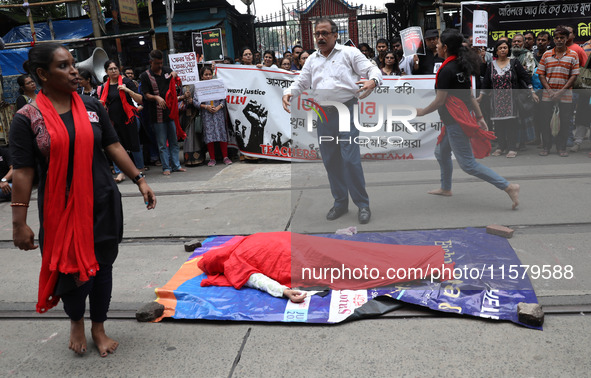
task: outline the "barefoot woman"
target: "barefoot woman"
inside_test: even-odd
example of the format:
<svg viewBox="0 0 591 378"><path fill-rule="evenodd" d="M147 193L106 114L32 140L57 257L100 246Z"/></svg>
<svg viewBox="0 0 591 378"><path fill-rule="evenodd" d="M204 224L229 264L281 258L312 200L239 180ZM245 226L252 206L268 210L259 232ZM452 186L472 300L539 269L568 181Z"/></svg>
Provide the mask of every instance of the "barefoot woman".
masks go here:
<svg viewBox="0 0 591 378"><path fill-rule="evenodd" d="M476 99L470 93L471 82L470 76L478 73L478 61L472 58L467 47L462 46L463 37L456 29L449 29L443 32L437 46L437 53L446 59L438 71L436 79L436 99L424 109L417 109L417 116L422 116L437 110L444 125L435 150L435 155L439 163L441 172L441 188L428 192L435 195L452 196L451 188L453 164L451 158L452 150L460 166L466 173L482 179L494 185L508 194L512 201L512 208L516 209L518 205L519 185L512 184L489 168L477 162L474 157L482 158L490 154L490 143L488 139L494 138L489 132ZM476 119L471 115L470 110L475 113Z"/></svg>
<svg viewBox="0 0 591 378"><path fill-rule="evenodd" d="M156 201L154 194L119 142L105 109L96 99L86 96L82 98L75 92L78 84L78 72L74 66L74 59L67 49L57 44L45 44L31 48L25 68L43 88L35 101L19 110L11 125L10 143L14 168L12 201L14 245L23 250L36 249L33 232L27 224L26 220L36 167L39 174L38 205L41 226L39 235L42 257L38 296L37 311L42 313L57 305L61 296L65 311L71 320L70 341L69 348L82 355L87 348L84 324L85 300L89 297L92 338L102 357L114 352L119 343L105 335L103 324L106 319L112 291L112 265L117 255L123 226L121 196L112 178L103 150L138 186L148 209L154 208Z"/></svg>

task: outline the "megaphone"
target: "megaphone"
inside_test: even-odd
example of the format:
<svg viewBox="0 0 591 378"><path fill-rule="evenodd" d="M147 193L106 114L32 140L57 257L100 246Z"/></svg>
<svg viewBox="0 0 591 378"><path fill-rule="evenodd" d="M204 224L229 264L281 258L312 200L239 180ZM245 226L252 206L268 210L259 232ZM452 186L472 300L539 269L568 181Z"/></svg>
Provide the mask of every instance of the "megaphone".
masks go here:
<svg viewBox="0 0 591 378"><path fill-rule="evenodd" d="M108 56L105 50L97 46L94 50L90 58L76 64L76 68L80 69L82 68L87 70L92 73L95 78L97 84L102 83L102 79L106 73L104 68L104 64L109 60Z"/></svg>

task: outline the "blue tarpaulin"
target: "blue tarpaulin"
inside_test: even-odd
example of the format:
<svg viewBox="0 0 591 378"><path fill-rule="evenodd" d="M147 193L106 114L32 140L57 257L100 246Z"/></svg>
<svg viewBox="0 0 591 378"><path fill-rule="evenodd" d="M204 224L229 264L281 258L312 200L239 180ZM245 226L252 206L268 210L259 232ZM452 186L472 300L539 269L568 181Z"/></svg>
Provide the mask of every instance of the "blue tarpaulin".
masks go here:
<svg viewBox="0 0 591 378"><path fill-rule="evenodd" d="M76 39L87 37L93 33L92 27L92 23L90 19L79 19L77 20L61 20L53 21L53 27L56 40ZM10 76L23 74L22 64L28 59L28 54L29 48L21 48L19 49L10 49L0 50L0 64L3 76ZM32 42L30 24L15 27L8 32L2 39L7 43ZM43 41L52 40L48 22L34 23L34 25L37 41ZM113 18L107 18L106 23L110 22Z"/></svg>
<svg viewBox="0 0 591 378"><path fill-rule="evenodd" d="M489 234L483 229L468 228L455 230L408 231L384 233L364 233L351 236L333 235L318 235L337 239L400 245L439 245L445 250L445 263L455 263L454 280L444 281L420 280L399 284L394 287L386 287L367 290L334 290L324 297L314 295L298 305L283 298L276 298L258 290L244 287L239 290L229 287L200 287L201 280L206 277L197 267L196 261L205 252L212 248L231 242L232 237L224 236L210 238L203 242L203 246L195 251L172 279L163 287L156 289L158 301L166 307L164 316L179 319L196 319L279 322L336 323L354 318L356 313L365 305L371 305L372 300L387 296L403 302L426 307L434 310L508 321L524 325L518 321L517 306L519 302L538 303L533 287L518 258L507 239Z"/></svg>
<svg viewBox="0 0 591 378"><path fill-rule="evenodd" d="M79 19L75 20L58 20L52 21L55 38L52 38L48 22L39 22L34 24L37 41L48 41L54 39L58 40L75 39L87 37L93 33L92 22L90 19ZM12 43L31 42L32 40L30 25L26 24L15 27L8 32L3 38L6 43ZM109 23L113 18L107 18L104 22Z"/></svg>

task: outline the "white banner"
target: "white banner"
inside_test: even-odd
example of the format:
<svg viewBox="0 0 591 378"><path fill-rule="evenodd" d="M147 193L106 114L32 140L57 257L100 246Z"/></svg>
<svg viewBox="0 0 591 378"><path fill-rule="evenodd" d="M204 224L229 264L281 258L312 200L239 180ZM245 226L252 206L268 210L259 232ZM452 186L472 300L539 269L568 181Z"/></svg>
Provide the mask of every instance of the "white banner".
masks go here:
<svg viewBox="0 0 591 378"><path fill-rule="evenodd" d="M279 69L259 68L252 66L228 65L219 64L217 68L217 77L224 81L227 91L226 99L230 118L228 129L231 137L243 153L249 156L292 161L308 161L321 159L315 125L319 120L315 110L305 100L309 99L310 92L292 100L291 114L284 111L282 105L283 90L288 87L296 79L298 74ZM375 89L371 95L359 102L357 106L359 123L367 127L382 123L380 133L360 131L362 159L375 160L393 160L434 159L434 148L442 125L437 112L411 120L410 124L417 132L413 132L401 122L393 120L391 132L387 130L388 113L397 114L392 108L409 107L426 107L435 97L434 85L435 75L417 76L389 77L384 79L383 85ZM313 119L312 132L307 131L307 119ZM313 112L313 118L307 115Z"/></svg>
<svg viewBox="0 0 591 378"><path fill-rule="evenodd" d="M184 85L196 84L199 80L199 76L196 56L196 52L187 52L189 53L169 54L169 60L170 68L177 73L183 84Z"/></svg>
<svg viewBox="0 0 591 378"><path fill-rule="evenodd" d="M488 37L488 12L481 10L474 10L473 17L473 46L482 46L487 47Z"/></svg>

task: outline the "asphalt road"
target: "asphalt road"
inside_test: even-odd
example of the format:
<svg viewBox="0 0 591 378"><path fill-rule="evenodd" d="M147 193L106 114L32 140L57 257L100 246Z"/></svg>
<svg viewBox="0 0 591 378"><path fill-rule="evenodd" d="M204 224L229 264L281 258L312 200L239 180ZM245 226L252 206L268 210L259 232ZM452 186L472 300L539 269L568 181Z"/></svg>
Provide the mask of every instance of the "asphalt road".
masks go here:
<svg viewBox="0 0 591 378"><path fill-rule="evenodd" d="M591 204L589 190L591 183L591 147L586 140L583 150L565 159L557 156L539 157L534 146L514 159L488 157L482 162L521 187L519 210L512 211L509 196L490 185L467 175L455 165L453 197L445 198L425 194L439 185L439 171L436 161L366 161L364 167L373 216L369 225L358 225L355 210L331 223L324 218L332 203L324 169L320 163L301 164L269 163L192 168L165 178L153 166L146 177L158 196L157 209L148 212L130 179L120 184L125 216L125 236L114 270L114 288L107 332L121 343L116 354L101 359L89 340L88 354L80 358L67 349L69 324L60 307L42 316L34 313L40 257L38 251L22 252L12 247L10 206L0 202L0 274L3 283L0 293L0 376L145 376L186 377L367 376L500 376L521 377L588 376L591 369L589 354L591 326ZM575 278L568 280L531 280L546 313L544 331L535 331L509 323L411 310L397 311L380 318L328 326L211 322L166 321L159 323L137 323L133 315L140 306L155 299L154 288L167 282L188 256L182 245L188 240L207 236L288 230L305 233L325 233L356 225L359 232L480 227L498 223L516 229L510 243L524 264L573 265ZM29 208L29 222L35 231L38 227L36 205Z"/></svg>

